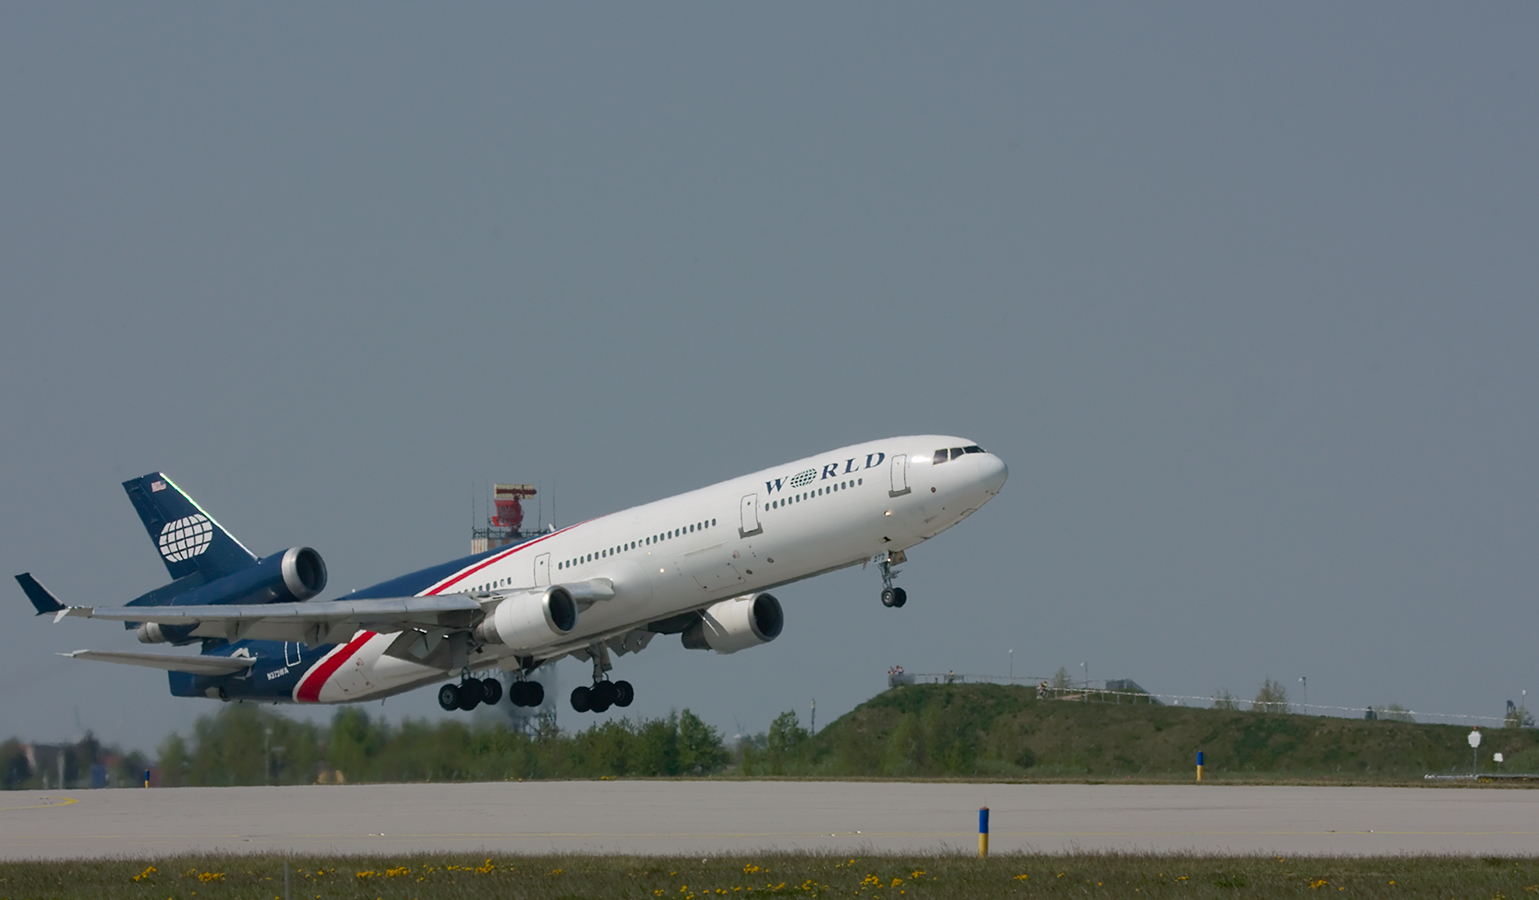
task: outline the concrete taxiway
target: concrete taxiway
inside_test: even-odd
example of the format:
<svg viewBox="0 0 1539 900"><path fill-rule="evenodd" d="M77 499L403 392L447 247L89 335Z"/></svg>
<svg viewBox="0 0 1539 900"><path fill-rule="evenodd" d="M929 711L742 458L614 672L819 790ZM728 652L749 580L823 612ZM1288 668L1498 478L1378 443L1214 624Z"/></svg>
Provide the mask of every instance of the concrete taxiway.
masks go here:
<svg viewBox="0 0 1539 900"><path fill-rule="evenodd" d="M992 852L1134 851L1306 855L1424 854L1529 855L1539 853L1539 790L1488 788L1374 788L1190 785L1063 785L807 782L621 781L97 790L0 794L0 858L154 857L191 852L281 852L347 855L448 851L481 853L706 854L801 851L841 854L976 852L977 809L991 807Z"/></svg>

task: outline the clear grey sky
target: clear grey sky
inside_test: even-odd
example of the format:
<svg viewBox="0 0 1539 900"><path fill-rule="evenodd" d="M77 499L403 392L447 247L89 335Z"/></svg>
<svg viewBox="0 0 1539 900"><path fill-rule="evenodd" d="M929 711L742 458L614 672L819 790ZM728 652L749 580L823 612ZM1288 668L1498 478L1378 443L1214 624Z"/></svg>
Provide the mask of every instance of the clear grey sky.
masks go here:
<svg viewBox="0 0 1539 900"><path fill-rule="evenodd" d="M1539 9L1530 4L409 5L53 4L0 5L0 575L30 570L69 602L117 604L167 580L118 482L164 469L258 554L304 543L322 551L339 592L466 553L472 483L541 481L565 524L862 439L932 430L971 436L1012 466L1005 493L969 521L910 553L905 610L882 609L875 572L847 571L782 590L788 627L776 643L728 657L685 651L666 638L620 664L645 717L688 706L730 735L817 700L820 726L882 688L886 669L1003 673L1047 675L1061 665L1171 693L1252 695L1263 678L1308 682L1311 702L1498 715L1535 677L1539 383ZM146 750L215 704L169 698L162 673L57 658L58 651L139 647L112 624L35 620L18 588L4 587L10 610L0 634L0 734L59 740L85 729ZM384 714L441 716L429 690L386 702ZM565 691L584 667L561 664Z"/></svg>

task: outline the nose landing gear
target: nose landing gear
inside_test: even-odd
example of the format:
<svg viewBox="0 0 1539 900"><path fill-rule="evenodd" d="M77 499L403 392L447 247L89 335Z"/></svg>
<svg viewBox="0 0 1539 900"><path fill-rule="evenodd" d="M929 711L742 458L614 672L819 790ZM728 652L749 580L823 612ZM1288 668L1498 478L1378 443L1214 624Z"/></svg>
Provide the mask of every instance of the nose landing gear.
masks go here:
<svg viewBox="0 0 1539 900"><path fill-rule="evenodd" d="M874 557L872 561L876 563L882 578L884 588L881 594L881 601L884 606L890 608L899 608L905 605L907 599L906 590L894 586L893 581L901 571L894 567L906 561L906 553L900 551L885 552Z"/></svg>

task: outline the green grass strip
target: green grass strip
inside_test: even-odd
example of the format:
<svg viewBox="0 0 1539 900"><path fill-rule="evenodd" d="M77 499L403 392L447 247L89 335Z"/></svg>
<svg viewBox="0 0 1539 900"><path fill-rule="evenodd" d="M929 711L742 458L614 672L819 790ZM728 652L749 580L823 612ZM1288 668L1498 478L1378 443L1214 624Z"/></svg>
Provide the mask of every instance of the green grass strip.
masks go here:
<svg viewBox="0 0 1539 900"><path fill-rule="evenodd" d="M984 860L964 855L831 856L770 853L706 858L600 856L521 856L419 855L335 857L263 855L241 856L185 856L137 860L0 863L0 900L128 898L145 900L285 900L285 862L289 868L289 900L473 898L603 898L844 897L897 900L928 898L1070 896L1175 898L1248 897L1518 898L1539 895L1539 858L1399 856L1395 857L1228 857L1144 854L996 855Z"/></svg>

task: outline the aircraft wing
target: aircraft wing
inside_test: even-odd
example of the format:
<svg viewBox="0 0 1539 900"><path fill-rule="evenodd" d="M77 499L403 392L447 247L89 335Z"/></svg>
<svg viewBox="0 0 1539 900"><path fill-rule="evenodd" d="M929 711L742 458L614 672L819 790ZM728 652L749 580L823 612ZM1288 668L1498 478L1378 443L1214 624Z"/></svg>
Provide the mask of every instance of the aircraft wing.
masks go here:
<svg viewBox="0 0 1539 900"><path fill-rule="evenodd" d="M197 625L191 635L231 640L251 639L302 642L311 646L344 641L360 629L388 632L413 628L459 630L470 628L481 618L483 607L476 598L462 594L375 599L243 605L137 607L71 607L60 612L58 618L77 617L171 625Z"/></svg>
<svg viewBox="0 0 1539 900"><path fill-rule="evenodd" d="M104 651L78 650L61 656L78 659L84 659L142 666L166 670L213 676L242 673L255 663L255 659L223 656L177 656L171 655Z"/></svg>

